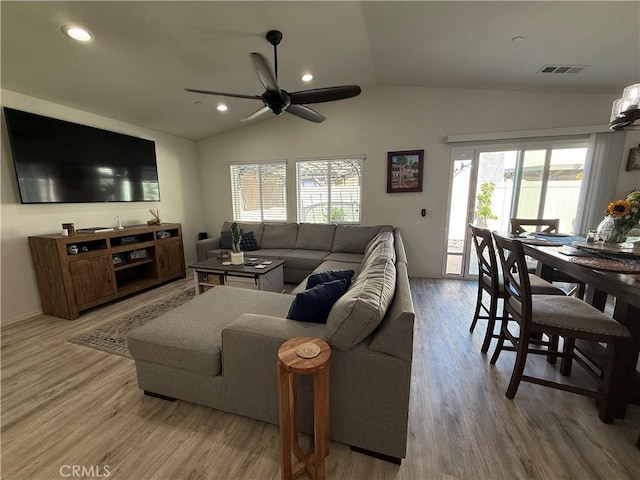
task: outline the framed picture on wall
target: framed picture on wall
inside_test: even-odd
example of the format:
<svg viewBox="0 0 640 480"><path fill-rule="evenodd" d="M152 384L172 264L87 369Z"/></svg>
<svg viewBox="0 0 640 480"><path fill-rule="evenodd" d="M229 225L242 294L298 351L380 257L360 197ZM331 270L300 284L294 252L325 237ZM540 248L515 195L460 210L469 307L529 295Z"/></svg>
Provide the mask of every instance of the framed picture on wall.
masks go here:
<svg viewBox="0 0 640 480"><path fill-rule="evenodd" d="M638 147L630 149L627 163L626 167L626 171L640 170L640 144Z"/></svg>
<svg viewBox="0 0 640 480"><path fill-rule="evenodd" d="M411 150L409 151L388 152L387 193L422 192L423 184L423 174L424 150Z"/></svg>

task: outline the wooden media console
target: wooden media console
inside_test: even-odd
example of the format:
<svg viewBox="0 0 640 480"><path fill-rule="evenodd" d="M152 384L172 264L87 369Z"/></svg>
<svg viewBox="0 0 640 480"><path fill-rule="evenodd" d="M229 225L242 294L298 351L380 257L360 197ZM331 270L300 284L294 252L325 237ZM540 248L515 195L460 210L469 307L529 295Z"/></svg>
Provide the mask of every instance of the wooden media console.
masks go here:
<svg viewBox="0 0 640 480"><path fill-rule="evenodd" d="M90 233L79 232L69 236L54 234L29 237L29 243L43 310L45 314L68 319L78 318L81 311L174 279L186 277L181 224L167 223L158 225L136 225L104 232Z"/></svg>

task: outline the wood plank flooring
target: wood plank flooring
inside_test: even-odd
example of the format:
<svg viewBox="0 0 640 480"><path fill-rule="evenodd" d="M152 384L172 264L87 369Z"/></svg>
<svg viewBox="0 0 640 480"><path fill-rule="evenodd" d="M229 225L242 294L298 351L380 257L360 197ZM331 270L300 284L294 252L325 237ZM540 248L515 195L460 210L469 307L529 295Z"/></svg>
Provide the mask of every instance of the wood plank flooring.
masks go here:
<svg viewBox="0 0 640 480"><path fill-rule="evenodd" d="M133 360L69 343L68 339L191 286L188 278L86 313L73 322L42 315L4 327L1 333L2 479L15 480L78 478L104 478L130 480L190 479L280 479L278 427L184 402L172 403L144 396L137 386ZM626 419L607 425L600 422L592 399L524 383L513 401L504 396L515 354L505 351L495 367L480 353L484 324L480 324L473 335L468 332L475 301L475 283L452 280L411 279L411 286L417 313L414 347L408 454L401 467L350 451L346 445L332 443L326 462L328 479L515 479L539 478L562 479L640 479L640 451L634 446L640 429L640 408L631 406ZM553 368L537 357L529 368L534 373L556 374ZM74 464L79 475L70 476Z"/></svg>

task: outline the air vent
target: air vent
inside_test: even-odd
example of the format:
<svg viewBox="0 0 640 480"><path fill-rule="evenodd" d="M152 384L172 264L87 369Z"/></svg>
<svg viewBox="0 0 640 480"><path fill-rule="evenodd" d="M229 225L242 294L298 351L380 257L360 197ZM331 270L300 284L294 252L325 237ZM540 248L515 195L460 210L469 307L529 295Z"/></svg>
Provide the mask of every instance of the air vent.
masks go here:
<svg viewBox="0 0 640 480"><path fill-rule="evenodd" d="M551 73L560 74L569 73L573 74L578 73L588 67L588 65L546 65L541 69L540 69L538 73L542 73L546 74Z"/></svg>

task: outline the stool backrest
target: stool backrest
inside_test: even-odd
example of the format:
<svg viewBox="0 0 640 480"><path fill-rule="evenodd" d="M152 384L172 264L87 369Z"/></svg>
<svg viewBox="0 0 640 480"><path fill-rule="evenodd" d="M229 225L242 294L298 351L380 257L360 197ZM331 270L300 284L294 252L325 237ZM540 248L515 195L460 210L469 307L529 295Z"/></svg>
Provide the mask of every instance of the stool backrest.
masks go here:
<svg viewBox="0 0 640 480"><path fill-rule="evenodd" d="M559 226L559 219L533 219L511 218L510 222L511 224L511 233L514 235L519 235L526 232L525 226L528 227L535 227L535 231L546 233L557 233Z"/></svg>
<svg viewBox="0 0 640 480"><path fill-rule="evenodd" d="M481 228L470 224L471 238L475 248L478 262L479 272L479 281L486 284L497 293L499 288L499 266L495 251L493 240L490 230Z"/></svg>
<svg viewBox="0 0 640 480"><path fill-rule="evenodd" d="M493 231L493 235L497 249L497 254L502 266L505 294L505 308L513 317L522 326L531 322L531 304L532 300L531 293L531 288L523 246L520 241L507 238Z"/></svg>

